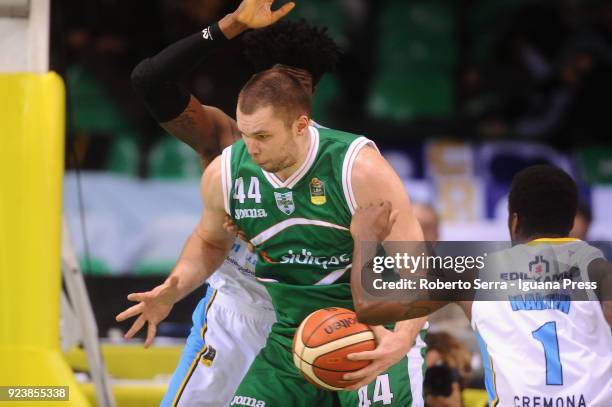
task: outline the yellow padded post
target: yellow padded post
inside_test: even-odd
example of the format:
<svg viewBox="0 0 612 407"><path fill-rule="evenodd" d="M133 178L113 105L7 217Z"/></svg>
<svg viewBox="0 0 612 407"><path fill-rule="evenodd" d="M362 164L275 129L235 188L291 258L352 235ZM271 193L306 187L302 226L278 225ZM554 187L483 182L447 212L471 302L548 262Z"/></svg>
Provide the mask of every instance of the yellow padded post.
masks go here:
<svg viewBox="0 0 612 407"><path fill-rule="evenodd" d="M70 402L53 402L52 405L89 406L60 351L59 332L59 315L61 276L60 270L61 248L62 180L64 164L65 94L63 82L56 73L34 74L0 74L0 386L16 385L41 386L70 386ZM49 401L21 403L29 406L40 405L49 406Z"/></svg>

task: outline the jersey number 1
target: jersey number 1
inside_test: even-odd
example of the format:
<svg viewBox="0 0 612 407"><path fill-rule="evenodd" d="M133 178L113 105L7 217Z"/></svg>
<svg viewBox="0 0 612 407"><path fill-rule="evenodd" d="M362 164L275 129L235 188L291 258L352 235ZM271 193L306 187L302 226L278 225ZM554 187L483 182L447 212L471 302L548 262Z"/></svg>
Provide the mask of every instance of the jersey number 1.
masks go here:
<svg viewBox="0 0 612 407"><path fill-rule="evenodd" d="M537 340L543 344L546 366L546 385L562 385L563 383L562 367L560 359L559 347L555 321L549 321L536 330L532 332L532 336Z"/></svg>

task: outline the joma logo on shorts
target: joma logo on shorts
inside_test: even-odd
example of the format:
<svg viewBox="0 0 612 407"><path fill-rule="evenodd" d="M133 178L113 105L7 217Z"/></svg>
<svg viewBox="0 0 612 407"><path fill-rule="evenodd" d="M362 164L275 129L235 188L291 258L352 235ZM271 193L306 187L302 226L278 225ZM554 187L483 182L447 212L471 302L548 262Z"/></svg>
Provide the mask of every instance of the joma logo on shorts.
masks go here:
<svg viewBox="0 0 612 407"><path fill-rule="evenodd" d="M346 318L329 325L324 328L324 330L327 334L331 334L335 331L339 329L345 328L349 328L350 326L355 324L357 322L355 318Z"/></svg>
<svg viewBox="0 0 612 407"><path fill-rule="evenodd" d="M237 405L253 407L265 407L266 404L265 401L255 399L255 398L243 396L234 396L234 397L230 405L233 406L233 405Z"/></svg>
<svg viewBox="0 0 612 407"><path fill-rule="evenodd" d="M267 212L263 209L236 209L235 212L235 218L236 220L246 218L262 218L267 217Z"/></svg>

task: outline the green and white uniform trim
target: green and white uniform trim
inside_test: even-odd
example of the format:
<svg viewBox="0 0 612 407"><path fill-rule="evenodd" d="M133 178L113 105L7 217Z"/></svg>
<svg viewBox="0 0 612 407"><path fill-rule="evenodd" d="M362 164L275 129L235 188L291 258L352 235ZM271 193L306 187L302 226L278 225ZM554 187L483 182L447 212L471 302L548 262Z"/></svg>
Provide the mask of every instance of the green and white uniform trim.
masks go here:
<svg viewBox="0 0 612 407"><path fill-rule="evenodd" d="M377 377L373 383L354 392L332 392L319 389L308 383L297 370L291 356L291 344L295 331L304 318L312 312L321 308L332 306L354 309L350 286L350 271L352 262L353 242L350 232L350 222L357 205L351 182L352 170L358 153L366 146L374 144L366 138L329 129L310 127L310 144L306 160L296 173L284 181L264 171L251 160L243 141L239 141L224 151L222 158L222 176L225 210L257 248L256 278L265 285L271 297L277 320L265 346L255 359L230 405L272 406L289 405L300 407L316 405L320 407L368 405L372 407L423 406L422 390L424 342L421 335L407 356Z"/></svg>
<svg viewBox="0 0 612 407"><path fill-rule="evenodd" d="M225 210L256 247L258 256L255 275L266 287L272 299L278 322L272 330L282 336L279 340L289 348L295 329L308 314L318 309L330 306L353 308L350 286L350 269L352 261L353 241L349 229L352 215L357 205L351 182L352 171L358 152L368 145L376 148L372 140L347 133L329 129L309 127L310 143L305 161L296 172L285 180L263 170L253 162L242 139L226 149L222 153L222 184Z"/></svg>

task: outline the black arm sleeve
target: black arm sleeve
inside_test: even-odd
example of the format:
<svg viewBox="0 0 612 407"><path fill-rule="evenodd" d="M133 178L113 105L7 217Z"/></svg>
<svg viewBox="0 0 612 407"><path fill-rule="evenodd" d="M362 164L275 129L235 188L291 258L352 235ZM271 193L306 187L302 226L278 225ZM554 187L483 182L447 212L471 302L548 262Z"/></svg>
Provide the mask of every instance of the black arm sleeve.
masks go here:
<svg viewBox="0 0 612 407"><path fill-rule="evenodd" d="M144 59L133 70L131 76L132 85L137 94L141 97L153 117L160 123L171 120L179 116L185 109L189 103L190 93L178 83L181 78L207 58L215 48L224 42L228 41L216 23L201 32L196 33L177 42L172 44L153 57Z"/></svg>

